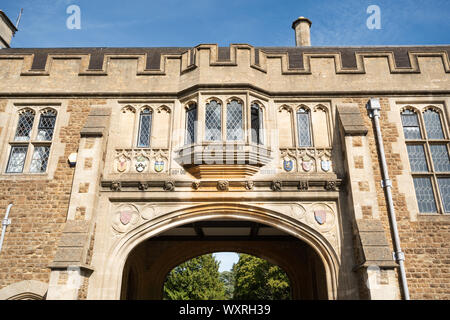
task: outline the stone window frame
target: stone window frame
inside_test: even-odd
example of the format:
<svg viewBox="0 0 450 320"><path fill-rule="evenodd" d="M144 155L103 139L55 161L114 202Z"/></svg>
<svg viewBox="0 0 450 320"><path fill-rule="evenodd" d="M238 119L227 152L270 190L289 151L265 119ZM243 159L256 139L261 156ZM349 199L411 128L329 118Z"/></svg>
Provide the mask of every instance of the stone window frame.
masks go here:
<svg viewBox="0 0 450 320"><path fill-rule="evenodd" d="M450 216L450 212L445 212L444 207L443 200L438 182L438 178L450 178L450 172L437 172L435 169L430 146L434 144L446 144L449 157L450 155L450 136L444 110L437 106L432 104L426 104L426 106L419 108L409 104L400 109L400 115L402 132L405 146L412 145L419 145L423 146L426 163L428 167L428 172L413 172L411 168L410 173L414 182L414 178L429 178L431 182L434 199L436 208L436 212L420 212L420 206L419 209L419 215L445 215ZM440 121L444 137L444 139L428 139L428 135L426 131L425 122L423 115L428 110L436 111L439 116ZM419 126L419 130L421 135L421 139L406 139L403 130L402 115L405 110L410 110L416 114ZM417 205L419 204L417 198L414 185L413 186ZM407 154L408 162L409 160L409 154Z"/></svg>
<svg viewBox="0 0 450 320"><path fill-rule="evenodd" d="M293 118L295 131L294 137L295 145L298 148L311 148L315 146L314 135L312 120L312 114L313 110L305 104L301 104L294 108ZM297 117L297 113L302 109L306 110L309 115L309 125L310 145L308 146L302 146L300 145L299 136L299 126Z"/></svg>
<svg viewBox="0 0 450 320"><path fill-rule="evenodd" d="M53 156L55 144L59 133L60 119L60 110L61 104L57 104L51 103L47 104L43 103L36 104L16 103L15 106L7 135L6 151L2 160L3 164L1 168L1 175L9 177L12 176L47 176L56 161ZM24 110L30 110L35 114L30 134L30 139L26 141L15 141L15 136L19 121L20 115ZM37 138L39 122L42 114L49 110L54 111L56 115L52 138L51 140L38 140ZM22 172L7 172L7 168L9 163L11 153L13 146L24 146L27 145L27 152L23 167ZM46 146L50 147L46 169L44 172L31 172L30 169L35 147Z"/></svg>
<svg viewBox="0 0 450 320"><path fill-rule="evenodd" d="M134 145L138 148L151 148L152 144L152 139L154 128L154 120L155 110L151 107L148 105L144 105L140 107L139 107L136 113L135 114L135 125L136 129L135 130L136 134L134 135L133 135L135 139ZM140 137L141 131L141 115L143 115L146 110L148 111L151 116L150 122L150 126L148 146L139 146Z"/></svg>
<svg viewBox="0 0 450 320"><path fill-rule="evenodd" d="M203 130L202 140L207 143L222 142L245 142L247 139L247 133L249 130L247 120L247 108L244 100L238 97L234 96L229 97L225 100L223 100L214 96L209 96L211 97L207 98L203 107L203 121L204 125ZM233 101L237 101L241 104L242 108L242 140L227 140L227 110L228 104ZM221 107L221 140L206 140L206 107L210 102L215 100ZM199 113L199 109L197 112L197 118Z"/></svg>
<svg viewBox="0 0 450 320"><path fill-rule="evenodd" d="M127 103L127 104L120 108L119 116L127 112L131 112L135 116L132 120L132 140L128 142L128 146L123 146L129 148L130 144L134 148L142 149L143 148L151 148L152 138L154 131L154 124L155 112L157 108L153 106L153 107L148 104L136 105ZM140 147L138 146L140 130L139 131L140 125L140 120L141 112L146 109L148 109L152 115L151 120L149 138L150 140L149 147ZM163 106L165 105L160 105Z"/></svg>
<svg viewBox="0 0 450 320"><path fill-rule="evenodd" d="M197 102L193 101L190 101L184 105L184 145L188 145L197 143L198 139L198 124L199 110ZM188 118L187 116L188 112L193 110L195 107L196 111L196 115L194 121L194 135L192 143L188 143L187 138Z"/></svg>
<svg viewBox="0 0 450 320"><path fill-rule="evenodd" d="M250 140L251 143L255 143L251 134L252 127L251 118L251 111L254 105L257 105L260 110L260 115L261 113L262 117L260 120L261 126L259 136L260 134L260 142L255 144L257 144L262 146L267 145L266 140L267 142L266 131L266 125L265 127L267 114L266 109L263 103L258 100L252 100L250 104L249 110L250 116L249 122Z"/></svg>

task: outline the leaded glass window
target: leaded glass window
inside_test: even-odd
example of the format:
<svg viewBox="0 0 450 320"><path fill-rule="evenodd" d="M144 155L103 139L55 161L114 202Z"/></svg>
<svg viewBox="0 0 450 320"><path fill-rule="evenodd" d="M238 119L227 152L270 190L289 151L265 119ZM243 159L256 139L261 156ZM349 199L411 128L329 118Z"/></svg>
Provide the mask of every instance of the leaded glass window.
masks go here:
<svg viewBox="0 0 450 320"><path fill-rule="evenodd" d="M8 163L6 171L8 173L22 173L23 171L26 157L28 146L12 146Z"/></svg>
<svg viewBox="0 0 450 320"><path fill-rule="evenodd" d="M52 140L56 119L56 112L52 110L49 110L41 114L38 127L37 140L42 141L50 141Z"/></svg>
<svg viewBox="0 0 450 320"><path fill-rule="evenodd" d="M426 130L428 139L444 139L444 137L441 123L439 113L433 110L429 109L423 113L423 116Z"/></svg>
<svg viewBox="0 0 450 320"><path fill-rule="evenodd" d="M408 157L413 178L416 197L420 213L450 213L450 171L449 142L446 138L443 119L440 118L440 113L432 109L428 109L423 113L406 110L401 113L404 134L407 145Z"/></svg>
<svg viewBox="0 0 450 320"><path fill-rule="evenodd" d="M222 132L221 130L222 126L221 105L217 101L213 100L207 104L205 110L205 140L210 141L217 141L222 139Z"/></svg>
<svg viewBox="0 0 450 320"><path fill-rule="evenodd" d="M412 172L428 172L428 165L427 165L425 153L423 145L407 145L407 149Z"/></svg>
<svg viewBox="0 0 450 320"><path fill-rule="evenodd" d="M196 142L196 134L197 114L197 107L196 105L192 105L186 112L186 127L185 144L191 144Z"/></svg>
<svg viewBox="0 0 450 320"><path fill-rule="evenodd" d="M434 170L437 172L450 172L450 165L449 156L448 152L447 145L443 144L431 144L430 147L433 162L434 166Z"/></svg>
<svg viewBox="0 0 450 320"><path fill-rule="evenodd" d="M152 124L152 113L150 109L146 108L141 111L140 116L139 125L137 146L140 147L149 147L150 145L151 126Z"/></svg>
<svg viewBox="0 0 450 320"><path fill-rule="evenodd" d="M235 100L234 100L227 104L227 140L243 140L243 119L242 104Z"/></svg>
<svg viewBox="0 0 450 320"><path fill-rule="evenodd" d="M30 172L35 173L41 173L46 171L48 161L49 157L50 147L48 146L36 146L34 150L34 151L30 167Z"/></svg>
<svg viewBox="0 0 450 320"><path fill-rule="evenodd" d="M309 147L312 145L311 138L310 115L309 112L310 111L303 108L302 108L297 111L297 121L298 139L298 143L300 147Z"/></svg>
<svg viewBox="0 0 450 320"><path fill-rule="evenodd" d="M443 204L444 210L444 212L449 213L450 211L450 178L446 177L448 178L438 178L438 182L441 196Z"/></svg>
<svg viewBox="0 0 450 320"><path fill-rule="evenodd" d="M263 117L262 108L257 104L253 104L251 107L251 132L252 142L258 144L263 144Z"/></svg>
<svg viewBox="0 0 450 320"><path fill-rule="evenodd" d="M30 110L26 110L22 112L21 112L19 116L19 119L16 132L15 135L14 141L29 141L31 136L31 131L33 126L34 118L34 112Z"/></svg>
<svg viewBox="0 0 450 320"><path fill-rule="evenodd" d="M36 111L30 108L20 111L16 130L13 138L9 143L11 147L6 169L6 173L45 173L48 166L50 151L56 123L57 112L52 109L46 108L40 113L38 125L33 127ZM30 150L30 156L27 156L28 150Z"/></svg>
<svg viewBox="0 0 450 320"><path fill-rule="evenodd" d="M417 199L419 207L419 211L422 213L436 213L437 211L433 190L430 178L422 177L416 177L412 180L414 180L414 185Z"/></svg>
<svg viewBox="0 0 450 320"><path fill-rule="evenodd" d="M405 110L402 114L401 118L402 118L403 129L404 133L405 139L422 139L418 120L417 114L411 110Z"/></svg>

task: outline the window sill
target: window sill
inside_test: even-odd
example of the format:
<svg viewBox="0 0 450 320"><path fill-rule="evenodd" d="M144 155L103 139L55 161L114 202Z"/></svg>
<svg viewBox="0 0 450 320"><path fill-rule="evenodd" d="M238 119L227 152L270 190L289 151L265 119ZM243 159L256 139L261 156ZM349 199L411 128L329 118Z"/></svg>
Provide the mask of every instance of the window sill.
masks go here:
<svg viewBox="0 0 450 320"><path fill-rule="evenodd" d="M450 219L450 213L419 213L417 216L417 221L424 222L436 222L443 221L448 222Z"/></svg>

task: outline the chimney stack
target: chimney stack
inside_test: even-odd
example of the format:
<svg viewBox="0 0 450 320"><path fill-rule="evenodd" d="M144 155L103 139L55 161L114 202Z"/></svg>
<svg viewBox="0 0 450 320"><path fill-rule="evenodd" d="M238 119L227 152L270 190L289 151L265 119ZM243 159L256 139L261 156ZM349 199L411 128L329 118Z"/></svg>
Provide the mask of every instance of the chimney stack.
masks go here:
<svg viewBox="0 0 450 320"><path fill-rule="evenodd" d="M0 48L9 48L12 38L14 35L18 30L6 15L3 11L0 10Z"/></svg>
<svg viewBox="0 0 450 320"><path fill-rule="evenodd" d="M301 16L293 22L292 27L295 31L296 46L298 47L307 46L311 46L310 34L310 30L312 23L310 20L302 16Z"/></svg>

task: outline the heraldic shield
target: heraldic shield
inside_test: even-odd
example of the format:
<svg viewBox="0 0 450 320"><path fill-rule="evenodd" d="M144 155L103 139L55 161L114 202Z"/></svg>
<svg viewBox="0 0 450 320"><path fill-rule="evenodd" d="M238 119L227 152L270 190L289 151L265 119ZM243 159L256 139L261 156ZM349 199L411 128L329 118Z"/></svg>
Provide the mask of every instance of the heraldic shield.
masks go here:
<svg viewBox="0 0 450 320"><path fill-rule="evenodd" d="M315 220L321 225L323 225L326 221L326 210L315 210L314 213Z"/></svg>
<svg viewBox="0 0 450 320"><path fill-rule="evenodd" d="M164 169L164 161L155 161L154 166L154 170L157 172L162 172Z"/></svg>
<svg viewBox="0 0 450 320"><path fill-rule="evenodd" d="M286 160L286 158L283 162L283 166L285 171L289 172L292 171L293 167L293 160Z"/></svg>

